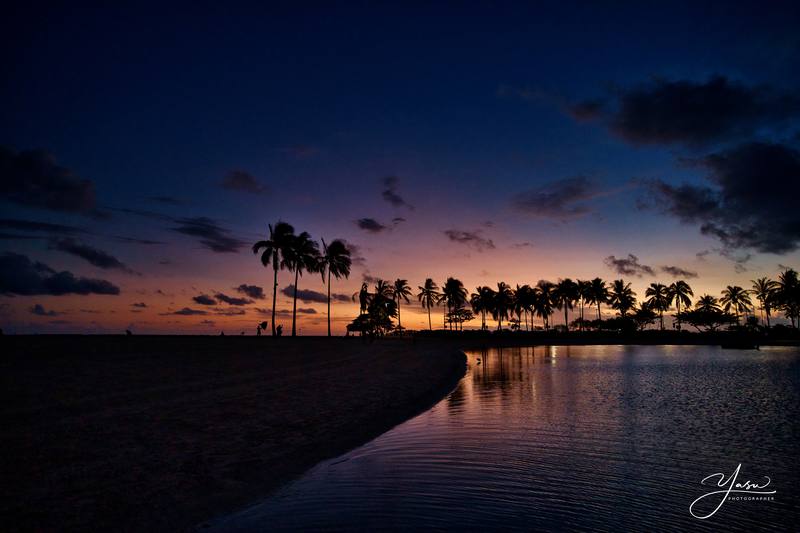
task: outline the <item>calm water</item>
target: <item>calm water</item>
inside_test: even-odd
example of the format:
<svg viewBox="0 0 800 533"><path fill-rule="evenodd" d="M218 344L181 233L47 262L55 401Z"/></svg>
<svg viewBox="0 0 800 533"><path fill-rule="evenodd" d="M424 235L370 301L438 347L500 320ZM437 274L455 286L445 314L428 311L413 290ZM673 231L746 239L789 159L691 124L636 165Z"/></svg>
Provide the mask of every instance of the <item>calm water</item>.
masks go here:
<svg viewBox="0 0 800 533"><path fill-rule="evenodd" d="M433 408L350 453L321 464L265 502L218 522L217 527L224 530L327 529L375 530L416 528L634 531L685 530L797 531L800 526L797 492L800 488L800 351L796 348L767 348L759 351L732 351L711 347L592 346L517 348L468 353L469 370L453 392ZM726 501L710 519L699 520L689 515L689 503L713 488L700 485L701 479L716 472L731 474L741 462L739 481L772 479L769 489L777 490L773 501ZM719 499L697 507L696 514L711 512Z"/></svg>

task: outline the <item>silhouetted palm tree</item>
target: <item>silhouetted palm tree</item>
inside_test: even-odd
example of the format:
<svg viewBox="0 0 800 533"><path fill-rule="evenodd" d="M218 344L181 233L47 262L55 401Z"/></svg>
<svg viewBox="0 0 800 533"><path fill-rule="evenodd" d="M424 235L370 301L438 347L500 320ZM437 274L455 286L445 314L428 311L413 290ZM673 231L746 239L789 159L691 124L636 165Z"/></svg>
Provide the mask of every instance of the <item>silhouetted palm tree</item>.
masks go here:
<svg viewBox="0 0 800 533"><path fill-rule="evenodd" d="M290 245L283 254L288 267L295 272L295 278L293 298L292 325L292 337L296 337L296 306L299 277L302 276L303 271L310 272L314 272L318 270L320 266L320 258L318 245L307 232L302 232L291 239Z"/></svg>
<svg viewBox="0 0 800 533"><path fill-rule="evenodd" d="M492 307L492 315L494 319L498 321L498 330L502 330L502 321L504 318L508 319L508 314L512 307L513 303L513 294L510 287L504 282L499 282L497 285L497 289Z"/></svg>
<svg viewBox="0 0 800 533"><path fill-rule="evenodd" d="M628 312L634 308L636 304L636 294L631 288L631 284L620 279L613 282L610 294L609 302L612 308L618 310L621 317L625 318Z"/></svg>
<svg viewBox="0 0 800 533"><path fill-rule="evenodd" d="M737 323L739 323L739 312L747 312L752 303L746 290L739 286L732 286L728 285L722 292L722 297L720 298L720 302L724 307L724 311L729 312L731 308L733 308Z"/></svg>
<svg viewBox="0 0 800 533"><path fill-rule="evenodd" d="M580 306L580 329L583 330L584 328L584 307L586 303L590 300L591 282L586 280L577 280L577 289L579 298Z"/></svg>
<svg viewBox="0 0 800 533"><path fill-rule="evenodd" d="M396 302L397 306L398 326L398 330L402 330L400 311L400 300L403 299L409 304L409 298L412 294L411 289L406 279L398 279L394 281L393 292L393 296Z"/></svg>
<svg viewBox="0 0 800 533"><path fill-rule="evenodd" d="M447 306L447 314L451 313L455 310L462 308L466 303L468 292L461 281L452 277L448 277L442 288L442 295Z"/></svg>
<svg viewBox="0 0 800 533"><path fill-rule="evenodd" d="M587 293L587 302L597 307L597 320L601 319L600 305L608 302L610 294L605 282L600 278L595 278L589 282L590 286Z"/></svg>
<svg viewBox="0 0 800 533"><path fill-rule="evenodd" d="M751 280L752 286L751 292L761 304L762 320L762 324L764 321L764 315L766 315L766 325L768 329L770 326L770 315L772 303L779 286L777 282L766 277L762 277L755 280Z"/></svg>
<svg viewBox="0 0 800 533"><path fill-rule="evenodd" d="M681 322L680 320L681 306L688 309L691 304L690 296L693 296L693 292L690 286L682 279L671 284L668 289L668 301L670 306L675 303L677 311L676 318L676 324L679 332L681 329Z"/></svg>
<svg viewBox="0 0 800 533"><path fill-rule="evenodd" d="M664 331L664 326L663 313L669 309L669 290L666 285L659 283L651 283L649 287L646 290L645 296L648 297L646 301L648 308L659 313L660 323L660 329Z"/></svg>
<svg viewBox="0 0 800 533"><path fill-rule="evenodd" d="M546 330L549 329L549 318L553 312L553 294L555 285L551 282L544 280L540 280L535 287L534 311L543 321L543 325Z"/></svg>
<svg viewBox="0 0 800 533"><path fill-rule="evenodd" d="M796 321L800 314L800 281L798 278L798 273L793 269L787 269L779 275L775 297L776 302L787 318L791 321L792 327L796 327L800 326L800 320Z"/></svg>
<svg viewBox="0 0 800 533"><path fill-rule="evenodd" d="M718 301L715 297L710 295L704 294L699 298L695 304L695 309L703 312L710 313L714 312L721 311Z"/></svg>
<svg viewBox="0 0 800 533"><path fill-rule="evenodd" d="M440 294L438 291L438 286L431 278L427 278L423 286L418 286L419 292L417 296L423 307L427 309L429 321L429 328L432 332L432 327L430 311L431 307L437 304Z"/></svg>
<svg viewBox="0 0 800 533"><path fill-rule="evenodd" d="M569 278L565 278L556 284L553 293L553 302L560 311L563 307L565 319L565 327L566 331L569 331L568 314L568 310L573 308L573 305L579 297L577 284Z"/></svg>
<svg viewBox="0 0 800 533"><path fill-rule="evenodd" d="M476 292L471 295L470 299L470 303L475 313L480 313L482 321L481 330L486 330L486 314L487 312L491 313L495 297L495 293L489 286L480 286L476 288Z"/></svg>
<svg viewBox="0 0 800 533"><path fill-rule="evenodd" d="M320 271L324 280L327 272L327 324L328 336L331 336L331 278L332 274L336 279L348 278L350 273L351 263L350 252L343 240L336 239L327 246L323 238L322 242L323 250L320 265Z"/></svg>
<svg viewBox="0 0 800 533"><path fill-rule="evenodd" d="M274 271L272 312L272 335L276 337L276 326L275 322L276 304L276 296L278 283L277 276L279 269L289 268L285 258L286 251L290 249L292 245L294 237L294 228L289 224L278 220L274 228L269 224L269 238L255 243L252 248L254 254L258 254L261 249L264 250L260 258L262 263L265 267L272 263Z"/></svg>
<svg viewBox="0 0 800 533"><path fill-rule="evenodd" d="M528 314L531 313L531 324L533 319L532 314L535 295L534 290L530 285L526 284L521 286L518 285L514 293L514 301L515 311L519 317L520 312L524 314L526 331L529 330Z"/></svg>

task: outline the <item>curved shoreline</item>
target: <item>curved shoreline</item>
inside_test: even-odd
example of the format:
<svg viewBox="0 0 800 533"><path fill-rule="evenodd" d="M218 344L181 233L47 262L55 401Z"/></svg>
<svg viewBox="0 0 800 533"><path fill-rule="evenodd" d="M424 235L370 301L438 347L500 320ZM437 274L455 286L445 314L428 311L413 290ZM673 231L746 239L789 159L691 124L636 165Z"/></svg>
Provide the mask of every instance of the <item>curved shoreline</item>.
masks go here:
<svg viewBox="0 0 800 533"><path fill-rule="evenodd" d="M7 336L0 341L6 355L0 361L0 383L7 399L0 406L0 421L7 430L0 437L5 454L0 459L0 473L6 481L6 497L0 500L0 530L188 530L265 498L318 463L356 448L433 406L453 389L466 371L466 358L455 343L435 340L385 339L369 342L357 338L149 337L37 337Z"/></svg>

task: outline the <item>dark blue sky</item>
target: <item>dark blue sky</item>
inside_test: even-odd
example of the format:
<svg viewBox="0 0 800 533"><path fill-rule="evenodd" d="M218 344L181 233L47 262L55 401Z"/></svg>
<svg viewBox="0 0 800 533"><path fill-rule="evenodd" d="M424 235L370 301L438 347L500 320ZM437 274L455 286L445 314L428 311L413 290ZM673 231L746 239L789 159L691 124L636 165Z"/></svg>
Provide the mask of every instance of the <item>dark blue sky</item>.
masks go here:
<svg viewBox="0 0 800 533"><path fill-rule="evenodd" d="M477 283L482 272L498 277L522 276L522 270L505 275L496 257L533 262L543 272L535 278L558 275L561 262L541 263L558 254L573 277L589 269L610 277L602 258L633 253L652 263L677 256L684 264L708 248L719 260L707 275L714 282L745 267L772 273L779 261L797 258L796 245L780 250L748 236L733 240L731 222L719 214L707 219L728 236L698 231L704 220L690 220L671 204L643 210L643 181L707 186L711 166L696 160L751 142L776 143L790 151L798 147L797 97L800 84L800 16L792 3L673 3L654 6L556 2L521 7L503 3L468 9L460 5L346 5L227 6L194 4L178 7L79 8L38 4L10 9L2 21L3 77L1 81L0 144L16 152L41 148L78 178L92 181L97 194L93 217L76 210L50 209L7 195L2 217L92 228L82 241L116 257L149 280L179 276L161 263L192 254L205 258L183 266L182 273L217 287L220 268L231 273L253 259L247 254L214 254L190 232L175 232L184 218L206 217L233 238L250 243L280 216L315 235L341 236L361 246L370 275L420 277L424 266L407 273L382 272L398 262L385 247L404 257L421 248L436 266L471 254L468 281ZM682 92L666 82L686 83L704 98L744 99L712 115L731 114L713 133L694 135L698 119L677 117L674 137L647 134L642 114L624 115L619 110L638 88L646 92L648 112L674 114L660 98ZM1 242L4 249L46 262L58 270L84 271L85 262L54 250L50 240L17 238ZM453 240L442 233L450 228L493 242L494 259L483 259L475 240ZM383 177L398 176L396 191L414 210L382 200ZM260 189L219 186L233 170L247 174ZM364 232L353 221L368 217L393 230ZM575 106L586 101L605 105L605 111L578 116ZM114 241L113 236L158 240L167 246ZM563 210L539 209L542 197L564 201ZM115 211L111 208L163 213L170 219ZM536 246L530 257L519 255L526 242ZM518 199L529 190L538 195L528 204ZM710 87L714 75L726 78L721 88ZM579 179L575 188L565 188L564 180ZM120 286L144 283L122 277ZM170 197L178 202L168 204L153 197ZM693 271L711 267L696 264L685 267Z"/></svg>

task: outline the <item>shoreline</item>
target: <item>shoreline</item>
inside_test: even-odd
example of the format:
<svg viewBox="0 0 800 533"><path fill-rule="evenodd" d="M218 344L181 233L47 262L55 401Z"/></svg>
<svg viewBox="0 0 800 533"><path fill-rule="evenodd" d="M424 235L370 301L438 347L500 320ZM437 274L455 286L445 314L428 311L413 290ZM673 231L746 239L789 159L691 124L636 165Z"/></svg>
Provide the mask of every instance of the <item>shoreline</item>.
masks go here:
<svg viewBox="0 0 800 533"><path fill-rule="evenodd" d="M0 411L5 431L0 440L6 453L0 460L0 472L6 481L0 519L4 531L103 529L134 531L154 529L191 530L265 498L318 463L358 447L430 408L453 389L466 372L467 358L450 343L435 340L385 339L369 342L354 338L289 338L91 337L7 336L0 339L6 355L0 361L5 399Z"/></svg>

